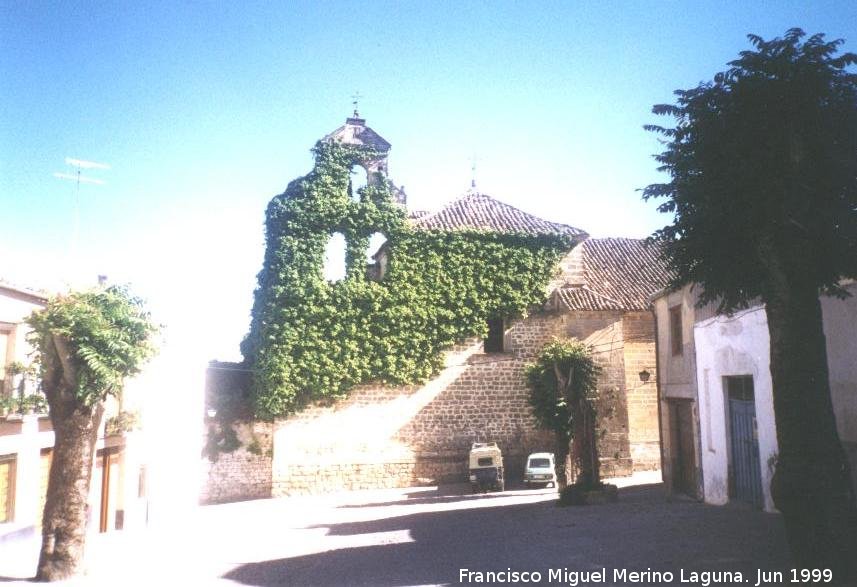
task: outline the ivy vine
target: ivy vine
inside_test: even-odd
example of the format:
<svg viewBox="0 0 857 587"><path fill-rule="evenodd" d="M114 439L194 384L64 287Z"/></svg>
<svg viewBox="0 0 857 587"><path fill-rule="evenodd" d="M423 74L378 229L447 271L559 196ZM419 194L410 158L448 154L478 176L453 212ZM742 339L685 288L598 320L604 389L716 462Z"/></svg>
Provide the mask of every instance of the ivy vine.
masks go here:
<svg viewBox="0 0 857 587"><path fill-rule="evenodd" d="M544 302L546 285L555 272L560 257L572 244L568 236L547 234L539 236L476 231L415 230L407 223L405 210L392 200L393 185L377 174L363 188L351 193L350 170L378 155L367 147L321 142L314 147L315 167L309 175L291 182L284 193L271 199L266 215L266 252L255 295L250 332L241 345L246 363L253 372L252 396L256 415L265 419L291 414L312 402L343 397L353 386L372 381L393 384L411 384L427 380L442 367L442 351L468 336L485 336L489 317L522 317L531 308ZM346 240L346 276L338 282L328 282L323 275L325 245L333 233L342 233ZM368 279L366 255L372 233L383 233L389 262L382 280Z"/></svg>

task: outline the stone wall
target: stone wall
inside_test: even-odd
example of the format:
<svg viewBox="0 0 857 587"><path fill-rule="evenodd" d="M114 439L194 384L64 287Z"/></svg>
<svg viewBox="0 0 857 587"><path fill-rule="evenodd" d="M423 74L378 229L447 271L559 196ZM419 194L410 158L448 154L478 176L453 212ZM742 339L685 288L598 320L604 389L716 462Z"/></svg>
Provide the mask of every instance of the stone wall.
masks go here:
<svg viewBox="0 0 857 587"><path fill-rule="evenodd" d="M253 431L257 437L269 438L272 458L248 453L244 448L222 456L207 469L206 502L358 489L427 485L467 481L467 456L472 442L497 442L503 453L507 479L520 479L527 454L540 451L554 452L553 434L537 427L529 405L524 370L542 347L554 337L576 337L593 346L596 361L602 368L598 387L603 393L602 413L611 412L600 445L603 476L627 475L635 468L653 468L658 461L653 335L650 314L627 315L617 312L544 312L507 324L503 353L483 353L482 340L469 340L448 352L444 370L427 384L407 387L361 386L351 391L346 399L327 405L316 405L266 428L258 423ZM642 386L637 373L645 368L653 374L649 383ZM239 430L240 438L250 434L246 427ZM642 459L638 466L632 459L632 453Z"/></svg>
<svg viewBox="0 0 857 587"><path fill-rule="evenodd" d="M629 475L633 471L628 432L628 407L626 398L625 365L623 350L625 342L624 326L621 312L574 311L561 314L559 318L562 324L561 335L567 337L574 337L592 346L593 357L601 369L598 381L598 388L601 398L598 407L600 422L599 450L601 475L605 477Z"/></svg>
<svg viewBox="0 0 857 587"><path fill-rule="evenodd" d="M242 423L233 424L233 428L242 446L232 452L220 453L215 456L215 460L205 459L203 467L203 478L200 499L201 504L219 503L250 499L271 497L273 440L272 424L264 422ZM216 430L216 425L212 422L209 428L209 435Z"/></svg>
<svg viewBox="0 0 857 587"><path fill-rule="evenodd" d="M651 312L634 312L623 315L625 383L628 412L629 441L634 471L660 469L660 436L658 424L657 373L654 322ZM650 375L648 381L642 381L639 374L644 371Z"/></svg>
<svg viewBox="0 0 857 587"><path fill-rule="evenodd" d="M274 433L273 496L360 488L397 487L467 481L467 457L471 444L478 441L496 441L502 449L507 478L521 477L526 456L531 452L553 450L552 435L537 428L528 403L523 371L526 361L512 352L489 354L482 353L482 341L473 340L449 353L446 367L439 376L423 386L399 387L362 386L352 391L347 398L332 406L316 406L276 423Z"/></svg>

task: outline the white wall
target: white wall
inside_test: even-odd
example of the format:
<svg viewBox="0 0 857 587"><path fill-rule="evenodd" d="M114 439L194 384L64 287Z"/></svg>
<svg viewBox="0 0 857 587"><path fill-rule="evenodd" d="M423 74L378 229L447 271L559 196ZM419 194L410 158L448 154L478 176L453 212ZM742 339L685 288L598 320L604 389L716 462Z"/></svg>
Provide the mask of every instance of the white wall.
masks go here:
<svg viewBox="0 0 857 587"><path fill-rule="evenodd" d="M727 376L753 375L764 510L775 511L770 492L770 482L773 471L770 463L778 451L772 396L772 386L769 365L769 338L765 311L761 306L727 317L715 317L696 324L694 330L696 353L703 480L705 502L724 505L728 500L728 480L729 446L727 436L727 403L722 379Z"/></svg>
<svg viewBox="0 0 857 587"><path fill-rule="evenodd" d="M702 321L695 326L694 337L696 345L700 427L705 502L720 504L728 502L728 448L726 434L726 403L723 387L723 376L753 374L754 382L763 491L766 511L774 511L770 495L770 479L772 472L768 462L777 452L776 434L769 365L769 338L765 313L762 307L755 307L731 318L717 317ZM843 300L830 297L821 298L829 367L831 394L839 434L855 468L857 457L857 283L852 281L844 285L852 296Z"/></svg>
<svg viewBox="0 0 857 587"><path fill-rule="evenodd" d="M21 323L34 310L43 305L28 300L24 295L18 295L13 292L9 292L0 285L0 322L6 322Z"/></svg>
<svg viewBox="0 0 857 587"><path fill-rule="evenodd" d="M844 443L857 444L857 282L851 282L844 287L852 296L843 300L831 297L822 297L821 302L823 314L830 378L831 394L840 438Z"/></svg>
<svg viewBox="0 0 857 587"><path fill-rule="evenodd" d="M29 362L26 356L33 351L25 338L30 328L22 324L33 311L42 307L42 304L35 302L31 297L17 293L0 286L0 330L10 334L7 343L7 352L4 356L0 356L0 380L5 378L5 365L9 362L14 361ZM9 382L5 387L9 388Z"/></svg>

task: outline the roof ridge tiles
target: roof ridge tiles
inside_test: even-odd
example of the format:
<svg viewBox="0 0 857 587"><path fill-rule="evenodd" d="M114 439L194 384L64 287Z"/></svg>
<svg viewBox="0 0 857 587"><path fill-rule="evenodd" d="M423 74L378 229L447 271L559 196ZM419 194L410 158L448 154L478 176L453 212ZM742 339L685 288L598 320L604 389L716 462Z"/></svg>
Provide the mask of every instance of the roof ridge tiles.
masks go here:
<svg viewBox="0 0 857 587"><path fill-rule="evenodd" d="M574 237L579 241L589 235L584 231L566 224L549 221L526 212L483 193L471 189L439 210L412 220L414 227L423 229L454 230L471 229L510 233L515 232L529 234L563 234Z"/></svg>

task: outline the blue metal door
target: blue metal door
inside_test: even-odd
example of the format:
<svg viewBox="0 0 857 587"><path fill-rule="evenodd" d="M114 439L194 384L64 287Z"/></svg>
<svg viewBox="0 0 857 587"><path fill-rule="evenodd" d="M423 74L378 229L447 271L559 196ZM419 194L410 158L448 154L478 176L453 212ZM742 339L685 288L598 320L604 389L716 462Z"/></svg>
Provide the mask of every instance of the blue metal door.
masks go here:
<svg viewBox="0 0 857 587"><path fill-rule="evenodd" d="M739 500L751 503L758 507L763 505L760 462L755 413L755 404L753 400L734 399L730 398L729 404L731 431L731 448L734 497Z"/></svg>

